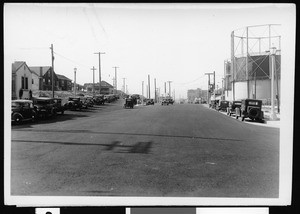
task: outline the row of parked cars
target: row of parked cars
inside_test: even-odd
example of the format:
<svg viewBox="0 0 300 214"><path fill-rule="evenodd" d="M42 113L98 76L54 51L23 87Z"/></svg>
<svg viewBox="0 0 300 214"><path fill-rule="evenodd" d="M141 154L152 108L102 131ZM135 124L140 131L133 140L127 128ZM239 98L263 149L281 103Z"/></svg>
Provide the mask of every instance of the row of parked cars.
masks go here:
<svg viewBox="0 0 300 214"><path fill-rule="evenodd" d="M21 100L23 99L16 100L12 100L11 107L11 121L18 124L23 121L30 120L34 121L36 119L41 118L45 118L57 115L58 113L63 114L67 110L79 110L86 109L89 107L93 107L93 105L102 105L106 102L111 102L119 98L117 95L96 95L94 96L83 96L69 97L66 103L63 104L63 99L59 98L39 97L33 97L32 100Z"/></svg>
<svg viewBox="0 0 300 214"><path fill-rule="evenodd" d="M212 108L217 110L218 111L224 111L226 112L228 116L230 116L234 115L237 120L240 116L243 122L245 118L247 118L257 121L262 122L264 118L264 114L262 110L262 100L252 99L243 99L239 101L232 101L232 102L224 100L212 100L210 106Z"/></svg>

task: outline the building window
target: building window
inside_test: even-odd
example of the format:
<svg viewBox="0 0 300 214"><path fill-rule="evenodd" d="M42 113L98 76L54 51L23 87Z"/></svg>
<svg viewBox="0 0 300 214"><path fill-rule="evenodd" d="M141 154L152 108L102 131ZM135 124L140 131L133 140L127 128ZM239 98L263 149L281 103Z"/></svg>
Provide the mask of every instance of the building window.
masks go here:
<svg viewBox="0 0 300 214"><path fill-rule="evenodd" d="M25 89L28 89L28 77L25 77Z"/></svg>
<svg viewBox="0 0 300 214"><path fill-rule="evenodd" d="M28 77L22 77L22 81L21 86L22 84L22 89L28 89Z"/></svg>
<svg viewBox="0 0 300 214"><path fill-rule="evenodd" d="M24 77L22 77L21 84L22 87L20 88L24 89Z"/></svg>

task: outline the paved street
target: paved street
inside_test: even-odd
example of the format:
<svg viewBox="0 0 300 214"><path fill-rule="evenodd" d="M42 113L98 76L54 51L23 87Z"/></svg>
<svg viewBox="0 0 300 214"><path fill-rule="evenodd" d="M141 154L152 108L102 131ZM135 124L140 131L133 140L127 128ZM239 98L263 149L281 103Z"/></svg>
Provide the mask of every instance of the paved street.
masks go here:
<svg viewBox="0 0 300 214"><path fill-rule="evenodd" d="M191 104L177 104L166 106L157 105L151 106L137 106L133 109L122 109L123 99L116 102L95 107L81 111L66 111L64 115L58 115L56 118L12 126L12 134L11 187L12 195L83 196L173 196L204 197L278 197L279 175L279 129L242 122L201 105Z"/></svg>

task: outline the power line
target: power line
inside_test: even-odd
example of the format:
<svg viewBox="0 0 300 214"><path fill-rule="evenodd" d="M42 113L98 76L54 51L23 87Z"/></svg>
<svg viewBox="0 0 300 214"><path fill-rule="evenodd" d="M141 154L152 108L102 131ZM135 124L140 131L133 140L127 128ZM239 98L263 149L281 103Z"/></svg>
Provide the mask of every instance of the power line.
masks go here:
<svg viewBox="0 0 300 214"><path fill-rule="evenodd" d="M202 78L204 78L205 75L203 75L197 78L192 81L184 83L178 83L174 82L174 84L179 85L184 85L193 83L197 81Z"/></svg>
<svg viewBox="0 0 300 214"><path fill-rule="evenodd" d="M90 69L90 66L85 65L77 62L76 61L64 56L63 55L56 52L54 52L54 54L63 58L78 65L80 65Z"/></svg>

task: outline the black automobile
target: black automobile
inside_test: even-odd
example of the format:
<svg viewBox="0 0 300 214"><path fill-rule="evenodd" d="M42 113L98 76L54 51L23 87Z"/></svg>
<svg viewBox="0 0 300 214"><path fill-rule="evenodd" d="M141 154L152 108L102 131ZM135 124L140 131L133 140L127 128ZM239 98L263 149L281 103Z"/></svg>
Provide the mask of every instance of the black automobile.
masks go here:
<svg viewBox="0 0 300 214"><path fill-rule="evenodd" d="M216 109L219 103L219 100L211 100L211 102L209 106L210 108L215 109Z"/></svg>
<svg viewBox="0 0 300 214"><path fill-rule="evenodd" d="M93 97L93 103L97 105L104 105L105 101L104 95L96 95L94 96Z"/></svg>
<svg viewBox="0 0 300 214"><path fill-rule="evenodd" d="M55 114L59 112L62 114L64 114L65 108L64 104L63 106L62 103L62 99L60 98L53 98L54 104L53 103L54 111Z"/></svg>
<svg viewBox="0 0 300 214"><path fill-rule="evenodd" d="M169 99L163 99L161 103L161 105L169 105Z"/></svg>
<svg viewBox="0 0 300 214"><path fill-rule="evenodd" d="M43 97L34 97L33 100L33 104L38 117L41 118L46 118L51 116L56 115L56 113L54 109L54 102L53 98Z"/></svg>
<svg viewBox="0 0 300 214"><path fill-rule="evenodd" d="M78 110L76 109L82 110L83 107L82 104L80 97L70 97L69 96L68 101L64 106L66 106L64 107L70 110Z"/></svg>
<svg viewBox="0 0 300 214"><path fill-rule="evenodd" d="M232 101L234 102L229 102L229 106L227 108L227 115L232 116L230 115L235 114L235 110L236 108L240 108L241 106L241 101Z"/></svg>
<svg viewBox="0 0 300 214"><path fill-rule="evenodd" d="M261 100L251 99L243 99L241 102L241 107L239 108L235 108L236 110L236 118L237 120L240 116L241 117L243 122L245 118L249 118L252 120L261 121L259 122L263 121L264 117L263 111L261 110L262 106L262 102Z"/></svg>
<svg viewBox="0 0 300 214"><path fill-rule="evenodd" d="M30 100L12 100L11 105L11 121L14 123L19 124L23 121L27 121L28 120L33 121L36 117L36 113L34 109L33 102Z"/></svg>
<svg viewBox="0 0 300 214"><path fill-rule="evenodd" d="M229 101L223 100L221 100L216 107L216 110L219 111L227 111L227 109L229 105Z"/></svg>
<svg viewBox="0 0 300 214"><path fill-rule="evenodd" d="M131 98L125 98L124 108L133 108L134 106L134 100Z"/></svg>
<svg viewBox="0 0 300 214"><path fill-rule="evenodd" d="M174 104L174 100L171 98L168 99L169 104L173 104L172 105Z"/></svg>
<svg viewBox="0 0 300 214"><path fill-rule="evenodd" d="M146 104L147 105L154 105L154 100L152 99L147 99Z"/></svg>

